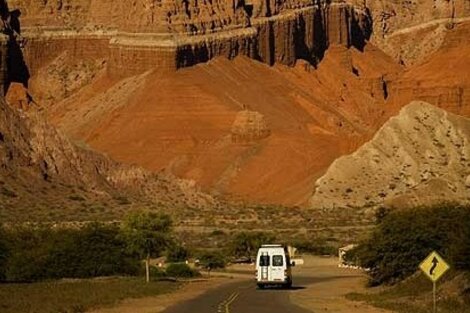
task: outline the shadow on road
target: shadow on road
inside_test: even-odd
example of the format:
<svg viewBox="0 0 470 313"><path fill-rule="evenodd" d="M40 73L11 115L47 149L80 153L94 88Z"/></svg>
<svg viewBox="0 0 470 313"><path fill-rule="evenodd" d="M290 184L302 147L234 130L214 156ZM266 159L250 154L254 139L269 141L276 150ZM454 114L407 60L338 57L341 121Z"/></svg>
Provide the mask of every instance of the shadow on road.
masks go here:
<svg viewBox="0 0 470 313"><path fill-rule="evenodd" d="M281 287L283 286L271 286L269 287L265 287L261 289L262 288L257 288L257 290L262 291L294 291L306 289L307 287L303 286Z"/></svg>

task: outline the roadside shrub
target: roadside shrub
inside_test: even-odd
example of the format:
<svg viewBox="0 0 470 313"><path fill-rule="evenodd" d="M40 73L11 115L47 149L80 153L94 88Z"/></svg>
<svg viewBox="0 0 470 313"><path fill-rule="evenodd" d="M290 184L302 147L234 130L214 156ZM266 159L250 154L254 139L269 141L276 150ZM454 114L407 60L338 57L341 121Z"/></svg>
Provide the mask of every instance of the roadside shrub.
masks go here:
<svg viewBox="0 0 470 313"><path fill-rule="evenodd" d="M347 253L347 258L352 260L357 258L362 266L370 269L371 284L394 283L414 273L417 269L420 263L431 251L436 250L457 269L470 270L470 207L448 204L429 208L418 208L411 210L392 212L386 215L368 240L364 242L354 249Z"/></svg>
<svg viewBox="0 0 470 313"><path fill-rule="evenodd" d="M81 278L125 274L129 275L134 274L138 271L139 264L137 259L126 253L126 243L119 238L119 229L114 226L107 226L100 224L91 224L79 230L69 231L69 235L64 238L54 237L54 246L49 249L49 254L48 267L52 269L48 274L49 277L57 278L66 277L76 277Z"/></svg>
<svg viewBox="0 0 470 313"><path fill-rule="evenodd" d="M200 263L198 264L204 268L209 270L223 268L226 266L226 260L224 256L221 252L215 251L208 252L210 251L206 252L203 252L198 258Z"/></svg>
<svg viewBox="0 0 470 313"><path fill-rule="evenodd" d="M43 228L32 229L32 228L22 227L9 231L9 238L8 245L9 255L6 262L5 273L5 279L8 281L34 281L43 279L47 277L46 273L47 267L48 248L50 233L49 229Z"/></svg>
<svg viewBox="0 0 470 313"><path fill-rule="evenodd" d="M23 227L13 230L10 235L9 248L10 252L6 264L6 279L12 281L35 281L53 278L84 278L102 276L129 274L134 274L138 271L139 263L138 258L125 253L125 243L119 239L119 231L117 227L98 224L92 224L80 229L52 229L48 227L30 228Z"/></svg>
<svg viewBox="0 0 470 313"><path fill-rule="evenodd" d="M149 271L150 269L150 277L152 280L156 280L167 277L167 274L164 269L154 266L150 266ZM138 274L142 276L145 275L145 267L143 266L141 266Z"/></svg>
<svg viewBox="0 0 470 313"><path fill-rule="evenodd" d="M317 255L336 255L338 252L337 248L331 245L324 239L302 239L298 240L295 240L292 245L297 249L299 253L307 253Z"/></svg>
<svg viewBox="0 0 470 313"><path fill-rule="evenodd" d="M231 255L235 257L252 257L256 255L258 248L263 244L267 244L272 243L277 239L273 234L261 232L242 232L235 235L231 242L229 247Z"/></svg>
<svg viewBox="0 0 470 313"><path fill-rule="evenodd" d="M177 262L183 262L187 260L189 258L190 254L188 250L184 247L182 245L176 244L169 248L166 253L167 261L168 262L176 263Z"/></svg>
<svg viewBox="0 0 470 313"><path fill-rule="evenodd" d="M166 268L166 272L167 276L173 277L184 278L189 278L196 277L200 276L199 272L193 269L186 264L184 263L172 263Z"/></svg>

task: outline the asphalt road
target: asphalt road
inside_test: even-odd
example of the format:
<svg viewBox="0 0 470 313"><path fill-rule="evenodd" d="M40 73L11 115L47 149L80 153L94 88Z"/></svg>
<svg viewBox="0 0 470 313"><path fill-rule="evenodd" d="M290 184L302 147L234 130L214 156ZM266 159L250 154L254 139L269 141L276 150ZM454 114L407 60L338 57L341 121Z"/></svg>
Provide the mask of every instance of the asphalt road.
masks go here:
<svg viewBox="0 0 470 313"><path fill-rule="evenodd" d="M294 286L290 289L282 289L272 288L261 290L257 289L254 280L245 280L225 285L210 291L194 299L184 302L176 304L164 311L164 313L264 313L306 313L310 312L291 303L289 298L289 294L307 288L313 284L330 278L294 277Z"/></svg>

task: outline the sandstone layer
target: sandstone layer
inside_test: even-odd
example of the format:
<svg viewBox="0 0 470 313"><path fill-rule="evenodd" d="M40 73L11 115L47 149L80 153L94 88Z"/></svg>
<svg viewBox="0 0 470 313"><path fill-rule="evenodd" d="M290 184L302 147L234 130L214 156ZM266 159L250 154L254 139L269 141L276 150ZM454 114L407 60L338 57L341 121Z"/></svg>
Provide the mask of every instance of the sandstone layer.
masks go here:
<svg viewBox="0 0 470 313"><path fill-rule="evenodd" d="M466 0L346 0L351 4L369 11L372 18L373 30L371 41L381 49L398 61L411 65L419 63L430 54L436 51L441 47L446 33L458 23L470 20L470 1Z"/></svg>
<svg viewBox="0 0 470 313"><path fill-rule="evenodd" d="M380 206L386 206L394 208L410 208L422 205L431 205L443 202L453 202L466 203L470 202L470 119L452 114L423 102L413 102L403 108L397 116L391 118L377 133L371 141L363 145L354 153L335 160L324 176L317 180L314 194L310 200L310 206L317 209L366 208L376 208Z"/></svg>
<svg viewBox="0 0 470 313"><path fill-rule="evenodd" d="M91 56L99 58L107 56L109 75L121 77L138 74L150 69L173 70L207 61L218 56L232 58L238 55L244 55L272 65L276 62L291 65L301 58L313 63L322 57L326 48L333 44L362 46L370 33L369 18L364 10L355 10L354 7L340 1L281 1L277 2L267 1L240 2L229 0L220 0L208 2L187 1L179 3L170 0L158 1L143 0L118 2L89 0L57 1L18 1L8 1L10 12L15 12L19 31L29 40L24 53L32 74L41 66L63 53L66 47L74 47L71 56Z"/></svg>
<svg viewBox="0 0 470 313"><path fill-rule="evenodd" d="M454 28L446 33L443 43L439 50L431 54L419 64L407 68L405 72L393 82L389 85L390 95L389 102L391 106L398 108L411 101L416 100L426 101L434 105L445 109L457 114L465 116L470 116L470 67L469 59L470 47L470 22L465 22L455 26Z"/></svg>

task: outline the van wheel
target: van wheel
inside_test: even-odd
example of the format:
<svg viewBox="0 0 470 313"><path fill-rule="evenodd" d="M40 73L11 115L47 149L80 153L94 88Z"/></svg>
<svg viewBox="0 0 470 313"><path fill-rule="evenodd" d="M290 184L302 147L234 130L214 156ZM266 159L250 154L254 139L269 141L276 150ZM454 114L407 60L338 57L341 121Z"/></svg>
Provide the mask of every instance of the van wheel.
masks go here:
<svg viewBox="0 0 470 313"><path fill-rule="evenodd" d="M286 285L285 283L285 288L289 289L292 288L292 281L289 281Z"/></svg>
<svg viewBox="0 0 470 313"><path fill-rule="evenodd" d="M263 284L258 284L258 288L260 289L264 289L265 287L265 285Z"/></svg>

